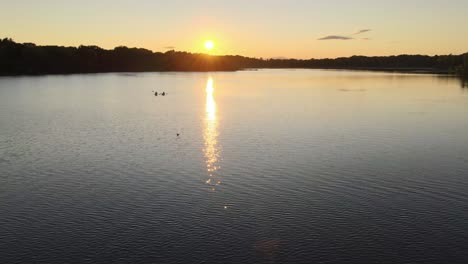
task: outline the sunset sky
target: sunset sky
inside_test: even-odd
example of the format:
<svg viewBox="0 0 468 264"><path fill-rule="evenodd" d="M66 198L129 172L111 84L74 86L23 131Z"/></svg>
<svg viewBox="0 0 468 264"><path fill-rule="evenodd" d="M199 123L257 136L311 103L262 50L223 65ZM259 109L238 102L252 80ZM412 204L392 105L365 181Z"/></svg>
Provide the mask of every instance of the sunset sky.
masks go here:
<svg viewBox="0 0 468 264"><path fill-rule="evenodd" d="M0 17L0 38L10 37L19 42L73 46L82 44L113 48L120 45L145 48L157 51L172 49L194 52L205 52L204 43L208 38L216 43L212 54L236 54L254 57L265 57L316 58L358 55L427 54L457 54L468 52L468 1L464 0L355 0L238 0L234 1L214 0L185 1L181 0L40 0L19 0L11 1L1 0Z"/></svg>

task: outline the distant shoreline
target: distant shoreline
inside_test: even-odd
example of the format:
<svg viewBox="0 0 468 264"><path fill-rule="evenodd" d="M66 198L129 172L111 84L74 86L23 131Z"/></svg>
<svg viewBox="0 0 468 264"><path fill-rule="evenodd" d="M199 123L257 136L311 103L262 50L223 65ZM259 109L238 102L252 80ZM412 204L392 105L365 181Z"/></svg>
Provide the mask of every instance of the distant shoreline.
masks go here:
<svg viewBox="0 0 468 264"><path fill-rule="evenodd" d="M113 71L91 72L78 72L56 73L19 74L11 74L7 75L3 74L0 74L0 77L12 77L33 76L66 75L75 75L82 74L80 75L105 74L115 73L118 74L125 74L148 73L195 73L218 72L233 72L246 71L269 70L267 69L276 70L300 70L298 69L307 70L325 70L348 71L378 72L389 73L414 74L427 74L446 75L450 76L457 77L458 75L454 73L447 70L443 70L422 68L306 68L298 67L294 68L290 67L281 68L275 67L265 67L263 68L251 68L228 70L208 70L204 71L200 70L181 70L147 71Z"/></svg>
<svg viewBox="0 0 468 264"><path fill-rule="evenodd" d="M456 76L456 74L448 70L439 69L425 68L379 68L371 67L349 68L304 68L300 67L292 68L291 67L285 68L278 68L267 67L263 68L242 69L245 70L270 69L299 69L322 70L332 70L355 71L367 71L376 72L399 73L405 73L428 74L434 74L451 75Z"/></svg>
<svg viewBox="0 0 468 264"><path fill-rule="evenodd" d="M251 69L306 69L339 70L373 71L430 74L449 74L468 75L468 53L459 55L439 55L435 56L419 55L377 56L372 57L362 56L356 56L331 59L271 59L253 58L236 55L227 55L219 56L170 50L163 53L139 48L117 47L109 51L96 46L65 47L59 46L39 46L32 43L17 43L10 39L0 39L0 76L24 76L78 74L99 73L174 72L208 72L235 71Z"/></svg>
<svg viewBox="0 0 468 264"><path fill-rule="evenodd" d="M275 70L295 70L293 69L300 70L298 69L307 70L334 70L338 71L375 72L389 73L412 74L424 74L445 75L449 76L458 77L458 75L454 73L447 71L424 69L402 69L394 68L390 69L362 68L245 68L247 69L225 70L214 70L200 71L178 70L154 71L113 71L91 72L79 72L57 73L48 73L26 74L0 74L0 77L8 77L47 76L70 75L82 75L105 74L109 74L113 73L118 74L126 74L149 73L195 73L218 72L236 72L245 71L268 70L268 69Z"/></svg>

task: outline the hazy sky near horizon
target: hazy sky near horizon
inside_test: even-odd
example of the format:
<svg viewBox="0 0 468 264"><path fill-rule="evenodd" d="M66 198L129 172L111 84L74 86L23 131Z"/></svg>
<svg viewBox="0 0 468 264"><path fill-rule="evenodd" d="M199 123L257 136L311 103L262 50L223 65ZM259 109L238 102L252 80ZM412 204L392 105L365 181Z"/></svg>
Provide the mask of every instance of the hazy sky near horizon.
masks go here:
<svg viewBox="0 0 468 264"><path fill-rule="evenodd" d="M73 46L82 44L113 48L120 45L145 48L157 51L172 49L194 52L204 52L203 41L210 38L217 44L213 54L236 54L255 57L266 57L316 58L361 55L426 54L460 54L468 51L468 0L312 0L200 0L196 1L170 0L37 0L0 0L0 37L10 37L19 42Z"/></svg>

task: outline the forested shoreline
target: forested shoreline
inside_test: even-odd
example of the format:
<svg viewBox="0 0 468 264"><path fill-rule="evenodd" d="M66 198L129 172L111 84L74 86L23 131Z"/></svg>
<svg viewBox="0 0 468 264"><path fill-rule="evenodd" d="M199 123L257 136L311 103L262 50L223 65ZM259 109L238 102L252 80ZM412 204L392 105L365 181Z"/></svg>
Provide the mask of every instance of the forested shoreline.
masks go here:
<svg viewBox="0 0 468 264"><path fill-rule="evenodd" d="M97 46L66 47L60 46L41 46L30 43L17 43L10 38L0 39L0 75L6 76L11 75L69 74L76 73L131 72L176 71L233 71L254 68L295 68L373 70L438 73L448 73L468 76L468 53L457 55L440 55L436 56L418 55L379 56L372 57L362 56L355 56L343 58L327 59L272 59L252 58L236 55L229 55L219 56L170 50L166 52L154 52L150 50L139 48L131 48L120 46L110 50L103 49Z"/></svg>

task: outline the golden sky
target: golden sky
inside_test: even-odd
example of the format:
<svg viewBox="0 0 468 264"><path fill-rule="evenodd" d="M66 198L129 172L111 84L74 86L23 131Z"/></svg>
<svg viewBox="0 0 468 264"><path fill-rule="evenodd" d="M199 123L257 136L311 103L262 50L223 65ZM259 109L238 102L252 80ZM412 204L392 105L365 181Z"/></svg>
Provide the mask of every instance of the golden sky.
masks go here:
<svg viewBox="0 0 468 264"><path fill-rule="evenodd" d="M212 54L236 54L254 57L322 58L358 55L433 54L457 54L468 52L468 1L454 0L405 0L384 1L380 0L243 0L230 1L214 0L185 1L179 0L85 0L81 1L63 0L4 1L0 10L0 37L10 37L19 42L73 46L82 44L113 48L120 45L145 48L157 51L172 49L194 52L205 52L204 41L210 38L216 44Z"/></svg>

